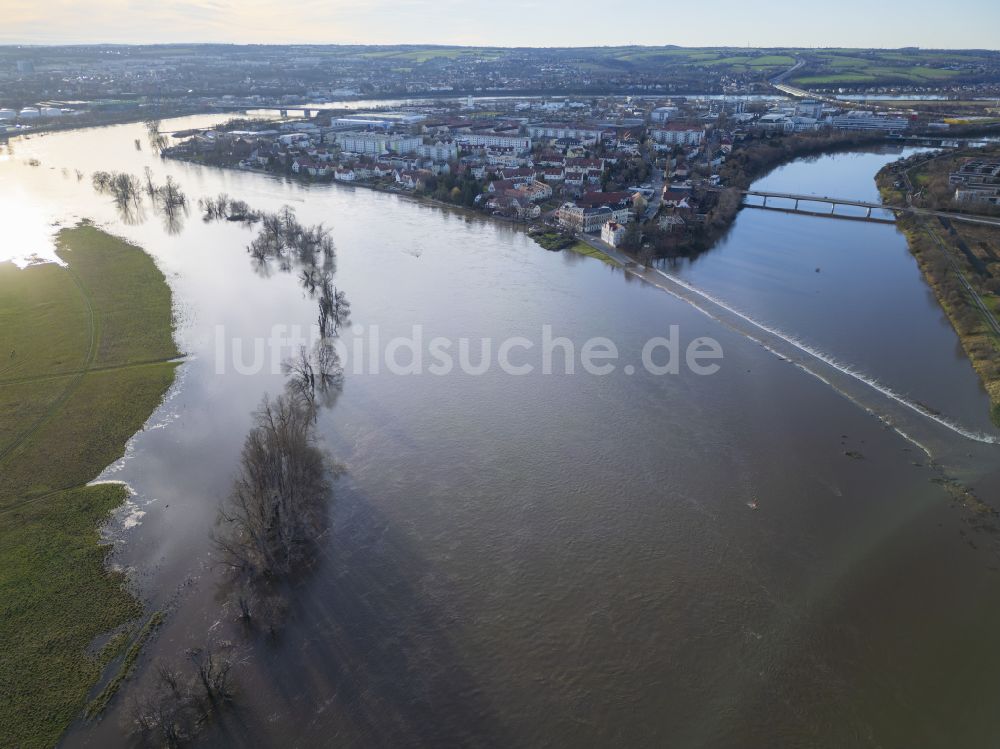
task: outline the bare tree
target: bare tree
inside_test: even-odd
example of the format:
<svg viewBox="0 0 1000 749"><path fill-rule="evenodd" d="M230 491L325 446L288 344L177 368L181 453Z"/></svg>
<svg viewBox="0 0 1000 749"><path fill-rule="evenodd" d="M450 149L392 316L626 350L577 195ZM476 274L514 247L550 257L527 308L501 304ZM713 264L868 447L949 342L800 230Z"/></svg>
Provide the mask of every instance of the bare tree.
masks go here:
<svg viewBox="0 0 1000 749"><path fill-rule="evenodd" d="M179 666L160 661L154 665L154 680L148 690L133 697L128 719L132 731L148 742L154 742L172 748L181 746L193 739L201 728L220 710L234 700L233 677L234 661L228 653L211 646L188 650L186 661Z"/></svg>
<svg viewBox="0 0 1000 749"><path fill-rule="evenodd" d="M242 453L240 467L230 496L221 509L219 522L223 529L213 536L229 567L252 580L287 573L305 559L315 540L325 527L327 502L331 489L324 455L315 442L315 402L294 390L273 400L265 399L255 416L256 425L247 436Z"/></svg>
<svg viewBox="0 0 1000 749"><path fill-rule="evenodd" d="M153 174L152 169L147 165L144 169L145 185L146 192L150 199L154 199L158 189L153 180Z"/></svg>
<svg viewBox="0 0 1000 749"><path fill-rule="evenodd" d="M153 152L159 154L167 146L167 139L159 131L161 121L157 119L149 119L144 124L146 128L149 142Z"/></svg>
<svg viewBox="0 0 1000 749"><path fill-rule="evenodd" d="M230 658L220 655L210 647L196 648L188 651L188 658L193 665L197 681L201 688L203 712L207 714L216 710L224 703L233 699L230 682L230 677L233 666L233 662Z"/></svg>
<svg viewBox="0 0 1000 749"><path fill-rule="evenodd" d="M337 333L341 325L346 324L350 317L350 304L344 292L338 290L333 286L331 276L325 275L319 285L319 311L318 324L321 336L325 338L331 337Z"/></svg>

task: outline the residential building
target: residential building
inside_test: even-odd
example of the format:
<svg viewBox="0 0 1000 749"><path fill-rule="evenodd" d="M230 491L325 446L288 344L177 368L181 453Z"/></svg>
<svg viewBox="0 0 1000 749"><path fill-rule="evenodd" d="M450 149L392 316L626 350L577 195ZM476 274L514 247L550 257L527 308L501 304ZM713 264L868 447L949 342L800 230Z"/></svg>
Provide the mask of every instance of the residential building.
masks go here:
<svg viewBox="0 0 1000 749"><path fill-rule="evenodd" d="M677 123L673 123L661 128L651 130L650 135L656 144L671 147L677 145L700 145L704 137L704 130L699 127Z"/></svg>
<svg viewBox="0 0 1000 749"><path fill-rule="evenodd" d="M354 132L348 131L335 133L336 142L344 152L362 154L378 155L387 152L402 154L412 153L423 144L420 136L394 135L378 132Z"/></svg>
<svg viewBox="0 0 1000 749"><path fill-rule="evenodd" d="M527 136L491 133L462 133L455 136L458 142L473 147L487 147L508 148L520 152L526 152L531 150L531 138Z"/></svg>
<svg viewBox="0 0 1000 749"><path fill-rule="evenodd" d="M557 139L574 139L583 144L594 144L600 142L604 132L598 127L587 125L573 125L558 123L534 123L527 126L528 133L532 138Z"/></svg>
<svg viewBox="0 0 1000 749"><path fill-rule="evenodd" d="M458 160L459 154L459 149L458 144L453 141L437 141L432 143L423 143L416 148L416 154L421 157L430 159L440 162L446 162Z"/></svg>
<svg viewBox="0 0 1000 749"><path fill-rule="evenodd" d="M588 233L600 230L603 225L609 221L615 221L621 223L627 223L629 219L629 208L612 208L605 205L589 207L569 202L563 204L557 212L557 218L564 227L577 231Z"/></svg>
<svg viewBox="0 0 1000 749"><path fill-rule="evenodd" d="M603 223L601 230L601 240L613 247L619 247L624 239L627 230L625 226L613 220Z"/></svg>

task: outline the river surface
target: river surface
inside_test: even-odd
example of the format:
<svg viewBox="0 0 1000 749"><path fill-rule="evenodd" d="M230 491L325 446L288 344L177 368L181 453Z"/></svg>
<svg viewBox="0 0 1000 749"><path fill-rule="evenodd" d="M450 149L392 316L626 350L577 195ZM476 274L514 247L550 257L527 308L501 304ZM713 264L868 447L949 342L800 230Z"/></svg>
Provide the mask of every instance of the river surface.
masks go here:
<svg viewBox="0 0 1000 749"><path fill-rule="evenodd" d="M51 223L89 218L153 254L174 289L180 347L188 357L167 400L104 478L129 482L136 495L108 530L116 563L130 569L149 610L167 609L168 619L146 650L137 673L101 722L71 729L65 747L125 747L128 697L146 687L156 659L177 660L186 648L229 642L239 655L237 707L202 736L204 746L520 746L833 747L992 746L1000 740L998 545L944 484L956 476L987 501L996 500L998 456L986 395L895 227L746 209L720 246L696 260L659 268L664 284L686 284L685 299L592 259L544 251L513 227L392 195L336 185L310 187L262 175L162 161L149 152L141 124L21 138L0 159L0 210L6 230L0 258L50 253ZM422 325L424 338L541 338L542 325L576 344L604 335L636 366L644 343L678 325L681 343L711 336L725 352L716 375L629 373L556 373L408 375L347 369L342 394L318 419L324 445L343 467L317 565L293 585L286 624L275 641L241 632L224 600L210 534L259 400L286 384L279 367L242 375L218 351L316 321L316 307L292 273L255 268L246 250L255 230L228 223L203 224L194 206L186 220L170 223L152 209L125 218L89 185L95 169L143 172L174 177L192 200L224 191L264 210L291 204L302 222L331 225L337 248L336 283L353 305L347 342L377 327L384 341ZM760 188L871 199L876 169L903 151L830 156L791 164L757 183ZM189 117L163 124L173 131L211 120Z"/></svg>

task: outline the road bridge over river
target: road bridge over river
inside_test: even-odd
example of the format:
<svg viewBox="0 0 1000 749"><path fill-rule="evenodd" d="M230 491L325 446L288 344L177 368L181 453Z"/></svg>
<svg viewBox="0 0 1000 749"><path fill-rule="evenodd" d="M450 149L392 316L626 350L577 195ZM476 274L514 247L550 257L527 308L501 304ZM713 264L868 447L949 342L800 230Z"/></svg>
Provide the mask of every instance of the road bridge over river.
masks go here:
<svg viewBox="0 0 1000 749"><path fill-rule="evenodd" d="M739 191L743 197L759 197L764 200L761 204L743 202L746 207L760 208L854 220L868 220L885 223L893 220L883 214L873 214L872 211L881 211L893 214L907 213L946 218L952 220L1000 227L1000 219L960 213L939 211L907 205L892 205L849 198L748 189ZM856 215L838 214L836 210L837 206L851 206L865 209L865 215L861 216ZM829 212L800 207L802 203L831 205ZM769 200L791 201L791 205L780 205L768 204Z"/></svg>

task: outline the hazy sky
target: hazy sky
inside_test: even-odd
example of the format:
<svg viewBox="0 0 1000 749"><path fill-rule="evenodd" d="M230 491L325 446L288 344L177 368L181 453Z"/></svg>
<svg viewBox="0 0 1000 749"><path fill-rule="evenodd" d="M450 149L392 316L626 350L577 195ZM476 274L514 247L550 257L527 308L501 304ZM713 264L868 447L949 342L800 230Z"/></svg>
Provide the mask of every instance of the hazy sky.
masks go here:
<svg viewBox="0 0 1000 749"><path fill-rule="evenodd" d="M1000 47L1000 0L839 0L784 2L753 0L712 0L692 3L640 0L619 4L596 0L225 0L0 0L0 43L139 43L184 41L250 43L430 43L510 46L578 46L627 44L701 46L814 46L992 48Z"/></svg>

